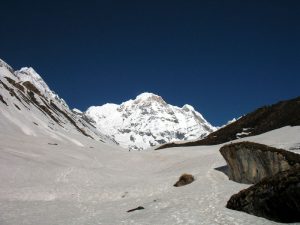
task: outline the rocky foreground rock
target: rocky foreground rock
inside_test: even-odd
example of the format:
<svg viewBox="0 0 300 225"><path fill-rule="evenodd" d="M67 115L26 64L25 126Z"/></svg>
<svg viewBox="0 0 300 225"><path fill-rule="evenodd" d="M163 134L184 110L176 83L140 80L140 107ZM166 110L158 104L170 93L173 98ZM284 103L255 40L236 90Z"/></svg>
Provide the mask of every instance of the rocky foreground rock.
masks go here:
<svg viewBox="0 0 300 225"><path fill-rule="evenodd" d="M260 144L249 142L240 142L223 146L220 150L220 152L226 161L228 166L228 175L231 180L241 183L254 184L260 181L264 178L272 176L279 172L288 170L295 166L300 166L300 155L298 154Z"/></svg>
<svg viewBox="0 0 300 225"><path fill-rule="evenodd" d="M247 189L241 191L237 194L233 195L228 202L226 207L230 209L247 212L247 213L279 222L284 222L289 223L296 222L300 222L300 167L296 167L286 171L281 172L274 176L263 179L263 180Z"/></svg>

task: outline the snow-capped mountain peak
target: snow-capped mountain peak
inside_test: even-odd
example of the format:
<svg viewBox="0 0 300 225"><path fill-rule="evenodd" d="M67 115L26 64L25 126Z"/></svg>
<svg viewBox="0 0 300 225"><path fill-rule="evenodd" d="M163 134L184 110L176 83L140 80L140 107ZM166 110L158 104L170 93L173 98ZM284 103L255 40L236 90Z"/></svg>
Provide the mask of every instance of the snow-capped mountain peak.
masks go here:
<svg viewBox="0 0 300 225"><path fill-rule="evenodd" d="M156 97L161 97L152 93L146 92L145 92L140 94L135 98L138 99L145 100L149 98Z"/></svg>
<svg viewBox="0 0 300 225"><path fill-rule="evenodd" d="M72 109L73 112L77 114L80 114L84 113L80 110L76 108Z"/></svg>
<svg viewBox="0 0 300 225"><path fill-rule="evenodd" d="M37 72L31 67L24 67L19 70L15 72L16 76L22 81L24 82L28 81L32 83L35 87L39 89L39 91L43 94L52 93L49 87L48 86Z"/></svg>
<svg viewBox="0 0 300 225"><path fill-rule="evenodd" d="M14 76L13 72L14 74L14 72L13 68L4 61L1 59L0 60L0 68L3 67L1 68L5 68L11 73L6 73L7 76L11 76L10 75ZM4 75L2 73L1 72L0 76Z"/></svg>
<svg viewBox="0 0 300 225"><path fill-rule="evenodd" d="M91 106L85 113L86 117L90 118L93 123L96 127L107 135L111 136L122 146L131 149L139 150L148 148L156 145L174 141L189 140L201 138L205 136L216 129L204 119L202 115L191 106L186 104L182 108L175 106L166 103L161 96L151 93L146 92L139 95L133 100L129 100L119 105L110 103L100 106Z"/></svg>
<svg viewBox="0 0 300 225"><path fill-rule="evenodd" d="M194 107L190 105L186 104L182 107L183 110L188 111L195 111Z"/></svg>
<svg viewBox="0 0 300 225"><path fill-rule="evenodd" d="M136 97L135 101L154 101L163 102L165 101L161 98L162 97L155 94L147 92L145 92L140 94Z"/></svg>
<svg viewBox="0 0 300 225"><path fill-rule="evenodd" d="M156 145L174 141L198 139L203 137L216 129L207 122L199 112L189 105L184 105L182 108L168 104L161 96L151 93L146 92L139 95L133 99L126 101L119 105L110 103L100 106L92 106L86 112L82 112L78 109L70 110L67 104L54 92L49 87L39 74L31 67L24 67L16 71L0 59L0 105L3 109L3 113L10 111L7 115L23 116L29 118L21 123L22 119L18 120L18 127L26 123L21 129L27 134L32 133L27 130L36 130L42 126L36 122L38 117L40 121L44 120L43 124L44 129L40 129L34 133L41 132L50 132L60 130L64 132L78 133L98 140L110 142L116 142L126 148L139 150L148 148Z"/></svg>
<svg viewBox="0 0 300 225"><path fill-rule="evenodd" d="M7 127L16 133L20 132L20 135L47 137L50 136L59 141L69 141L78 146L82 146L83 145L71 137L78 136L82 136L104 142L113 143L109 137L107 137L94 128L84 117L77 116L77 114L70 110L65 101L52 91L38 73L32 67L24 67L21 69L16 71L1 59L0 62L0 124Z"/></svg>
<svg viewBox="0 0 300 225"><path fill-rule="evenodd" d="M38 73L31 67L23 67L19 70L16 70L14 74L16 75L21 82L24 82L28 81L32 83L34 85L43 93L48 93L52 92L49 87Z"/></svg>
<svg viewBox="0 0 300 225"><path fill-rule="evenodd" d="M41 94L41 95L45 96L50 99L55 99L59 104L65 106L63 107L68 107L68 106L64 100L65 99L60 98L54 91L52 91L46 83L38 73L31 67L22 67L21 69L14 72L15 76L17 76L20 81L24 83L26 82L30 82L34 87L38 89Z"/></svg>

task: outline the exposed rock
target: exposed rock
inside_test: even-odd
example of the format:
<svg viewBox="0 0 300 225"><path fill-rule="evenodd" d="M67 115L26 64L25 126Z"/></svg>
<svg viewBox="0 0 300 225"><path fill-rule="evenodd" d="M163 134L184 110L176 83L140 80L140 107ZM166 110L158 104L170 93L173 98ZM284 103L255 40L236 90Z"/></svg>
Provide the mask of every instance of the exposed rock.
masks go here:
<svg viewBox="0 0 300 225"><path fill-rule="evenodd" d="M226 207L230 209L247 212L247 213L279 222L284 222L289 223L296 222L300 222L300 167L296 167L289 170L279 173L274 176L264 179L260 182L254 185L247 189L241 191L237 194L233 195L228 202Z"/></svg>
<svg viewBox="0 0 300 225"><path fill-rule="evenodd" d="M21 110L20 107L16 104L13 105L19 110Z"/></svg>
<svg viewBox="0 0 300 225"><path fill-rule="evenodd" d="M2 95L0 95L0 101L7 106L8 106L7 102L5 101Z"/></svg>
<svg viewBox="0 0 300 225"><path fill-rule="evenodd" d="M140 206L139 207L126 211L128 212L132 212L137 210L141 210L146 209L144 207Z"/></svg>
<svg viewBox="0 0 300 225"><path fill-rule="evenodd" d="M29 81L25 81L24 83L23 81L23 85L29 90L27 91L31 91L40 96L42 96L41 92L40 91L37 87L33 86L35 85L33 84Z"/></svg>
<svg viewBox="0 0 300 225"><path fill-rule="evenodd" d="M296 126L300 125L300 97L298 97L293 99L279 102L273 105L267 106L262 107L244 116L222 128L216 131L211 133L204 138L196 141L187 142L183 143L168 143L156 149L161 149L175 147L188 146L211 145L221 144L227 142L244 137L257 135L276 129L286 126Z"/></svg>
<svg viewBox="0 0 300 225"><path fill-rule="evenodd" d="M184 174L182 175L181 175L179 179L173 186L176 187L180 187L191 183L195 180L194 179L193 175L189 174Z"/></svg>
<svg viewBox="0 0 300 225"><path fill-rule="evenodd" d="M231 180L242 183L256 183L266 177L272 176L279 172L291 169L294 165L300 165L300 155L282 149L278 149L264 145L250 142L241 142L223 146L220 150L222 155L226 161L228 166L228 175Z"/></svg>
<svg viewBox="0 0 300 225"><path fill-rule="evenodd" d="M55 146L59 144L55 143L48 143L48 145L54 145Z"/></svg>

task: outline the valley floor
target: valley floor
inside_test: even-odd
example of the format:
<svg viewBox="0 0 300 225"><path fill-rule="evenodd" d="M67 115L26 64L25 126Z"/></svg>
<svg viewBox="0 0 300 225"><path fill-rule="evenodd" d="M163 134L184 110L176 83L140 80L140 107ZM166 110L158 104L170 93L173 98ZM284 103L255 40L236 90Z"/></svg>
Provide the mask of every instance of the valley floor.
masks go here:
<svg viewBox="0 0 300 225"><path fill-rule="evenodd" d="M17 138L0 134L0 225L26 225L33 224L52 225L56 224L73 225L94 225L103 224L108 225L131 224L141 225L176 224L244 224L278 224L268 220L225 208L226 203L230 196L249 186L229 181L226 175L215 169L226 164L219 152L220 146L209 146L165 149L157 151L130 152L85 139L76 138L85 147L66 142L57 142L58 145L49 145L49 138L25 136ZM264 134L246 139L288 149L300 144L300 127L287 127ZM176 188L172 186L182 173L192 173L196 179L192 184L182 187ZM128 213L126 211L142 205L145 209Z"/></svg>

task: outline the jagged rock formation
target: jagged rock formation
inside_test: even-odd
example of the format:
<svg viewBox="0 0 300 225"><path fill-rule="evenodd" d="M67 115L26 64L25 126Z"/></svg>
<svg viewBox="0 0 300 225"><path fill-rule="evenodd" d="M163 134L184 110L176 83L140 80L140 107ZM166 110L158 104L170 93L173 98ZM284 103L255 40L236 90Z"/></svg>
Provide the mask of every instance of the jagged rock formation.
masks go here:
<svg viewBox="0 0 300 225"><path fill-rule="evenodd" d="M279 222L291 223L294 222L300 222L300 167L296 168L296 167L289 170L279 173L274 176L263 179L263 180L247 189L241 191L237 194L233 195L228 202L226 207L230 209L247 212L247 213Z"/></svg>
<svg viewBox="0 0 300 225"><path fill-rule="evenodd" d="M300 97L298 97L293 99L285 101L277 102L279 103L269 106L265 106L258 109L244 116L222 128L210 134L202 140L184 143L171 143L160 146L158 149L173 147L188 146L211 145L221 144L230 141L244 137L257 135L276 129L286 126L296 126L300 125Z"/></svg>
<svg viewBox="0 0 300 225"><path fill-rule="evenodd" d="M220 150L220 152L226 161L228 166L228 175L231 180L242 183L246 183L251 184L256 183L266 177L272 176L277 173L283 171L291 169L294 165L300 165L300 155L280 149L275 148L260 144L249 142L241 142L239 143L235 143L223 146Z"/></svg>
<svg viewBox="0 0 300 225"><path fill-rule="evenodd" d="M47 136L55 137L60 140L67 140L79 144L76 140L70 138L65 134L72 133L81 135L104 142L113 143L113 141L108 137L104 135L97 130L87 121L83 118L79 117L71 111L65 101L52 91L37 72L32 68L25 67L16 71L6 63L0 59L0 115L7 119L2 121L2 123L9 123L12 125L6 127L15 127L26 135L38 136L43 134Z"/></svg>
<svg viewBox="0 0 300 225"><path fill-rule="evenodd" d="M196 111L191 105L185 105L181 108L167 104L160 96L150 93L143 93L136 97L136 99L127 101L120 105L114 104L106 104L102 106L95 107L95 106L89 108L82 116L89 118L93 125L106 134L112 137L123 147L135 150L140 150L168 142L184 140L190 140L202 138L217 129L206 121L201 114Z"/></svg>

